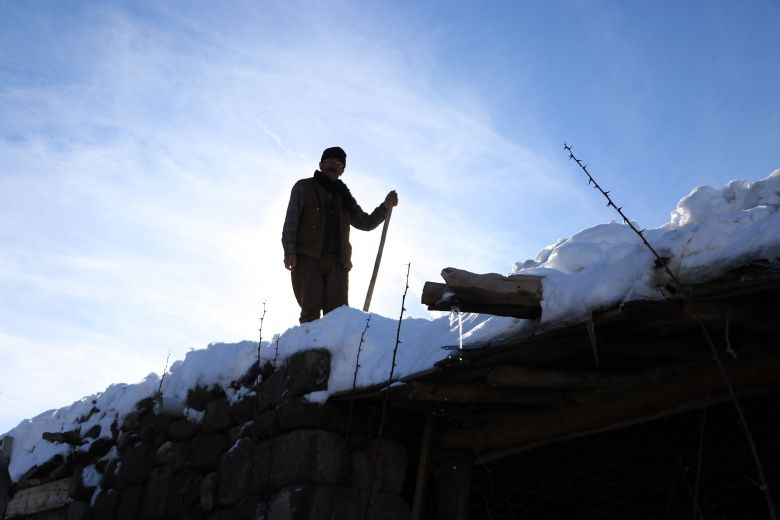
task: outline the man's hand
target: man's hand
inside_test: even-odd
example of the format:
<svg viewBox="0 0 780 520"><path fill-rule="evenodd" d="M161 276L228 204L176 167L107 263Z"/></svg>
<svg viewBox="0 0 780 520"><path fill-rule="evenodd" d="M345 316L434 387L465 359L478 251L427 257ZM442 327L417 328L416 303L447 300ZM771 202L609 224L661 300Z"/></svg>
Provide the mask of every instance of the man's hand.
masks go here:
<svg viewBox="0 0 780 520"><path fill-rule="evenodd" d="M297 256L295 255L286 255L284 259L284 264L286 269L290 271L294 271L296 266Z"/></svg>
<svg viewBox="0 0 780 520"><path fill-rule="evenodd" d="M395 190L389 192L381 205L386 209L389 209L398 205L398 196Z"/></svg>

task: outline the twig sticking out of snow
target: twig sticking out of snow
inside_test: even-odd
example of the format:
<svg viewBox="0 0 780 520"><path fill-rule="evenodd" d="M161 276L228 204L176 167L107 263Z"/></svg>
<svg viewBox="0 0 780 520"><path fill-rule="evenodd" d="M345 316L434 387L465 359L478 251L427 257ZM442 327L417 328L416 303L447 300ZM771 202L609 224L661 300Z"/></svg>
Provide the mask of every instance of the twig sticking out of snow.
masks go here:
<svg viewBox="0 0 780 520"><path fill-rule="evenodd" d="M401 310L398 323L395 343L393 351L392 361L389 375L386 386L386 393L384 397L383 407L378 435L380 439L382 435L386 410L389 398L389 389L392 384L395 369L397 366L396 360L399 347L401 343L400 338L400 334L405 308L405 300L409 287L410 262L407 266L407 269L405 285L405 289L402 298Z"/></svg>
<svg viewBox="0 0 780 520"><path fill-rule="evenodd" d="M169 350L168 352L160 381L157 394L161 396L162 387L166 374L171 352Z"/></svg>
<svg viewBox="0 0 780 520"><path fill-rule="evenodd" d="M259 319L260 323L259 330L259 339L257 349L257 374L255 380L255 385L259 384L263 377L262 362L261 358L262 342L262 332L263 328L264 318L266 314L266 301L263 301L263 310L262 314Z"/></svg>
<svg viewBox="0 0 780 520"><path fill-rule="evenodd" d="M260 369L261 361L262 336L262 332L264 319L266 312L266 301L263 301L263 311L261 317L259 318L260 322L259 332L258 351L257 360L258 370ZM258 374L258 378L260 377Z"/></svg>
<svg viewBox="0 0 780 520"><path fill-rule="evenodd" d="M158 412L162 409L162 388L163 384L167 371L169 361L171 352L168 351L163 371L161 376L160 381L157 392L155 396L155 411Z"/></svg>
<svg viewBox="0 0 780 520"><path fill-rule="evenodd" d="M352 390L355 390L357 385L357 378L360 366L361 366L359 362L363 343L364 345L365 335L370 325L371 315L369 312L366 323L361 335L357 351L354 375L353 377ZM351 424L353 418L354 408L354 396L350 401L350 405L346 430L346 438L349 439Z"/></svg>
<svg viewBox="0 0 780 520"><path fill-rule="evenodd" d="M405 284L405 289L402 298L401 310L398 322L395 345L393 351L392 362L388 379L386 385L383 390L385 391L382 408L379 427L376 440L380 441L382 438L391 385L393 381L394 372L397 365L396 360L398 349L400 345L400 332L403 320L403 316L405 311L405 299L408 293L409 285L410 263L408 263ZM374 493L374 480L376 473L376 469L379 463L380 453L381 448L379 442L375 442L375 455L371 470L369 482L368 493L364 508L361 516L362 520L366 520L368 512L370 508Z"/></svg>
<svg viewBox="0 0 780 520"><path fill-rule="evenodd" d="M360 366L359 361L362 350L362 345L364 344L365 336L366 332L370 325L370 321L372 315L369 313L364 330L362 332L359 343L357 353L355 368L353 379L352 389L354 390L357 385L357 379L358 373Z"/></svg>
<svg viewBox="0 0 780 520"><path fill-rule="evenodd" d="M277 363L279 352L279 340L280 336L277 335L275 343L275 353L273 363L273 368L276 369L277 367Z"/></svg>
<svg viewBox="0 0 780 520"><path fill-rule="evenodd" d="M726 372L719 354L707 328L702 321L697 319L697 323L709 346L714 359L738 415L752 453L759 477L761 482L759 487L765 494L769 511L769 517L773 520L777 519L773 500L764 471L762 462L740 403L733 388L731 381ZM563 148L569 153L569 159L575 161L588 177L588 183L600 191L608 201L607 206L616 210L623 220L639 237L656 258L656 266L664 269L685 303L689 303L692 299L688 291L669 268L668 259L660 256L644 236L644 232L636 228L632 222L623 212L621 207L617 206L609 195L609 191L603 190L590 173L585 165L574 155L572 147L565 143ZM729 343L729 349L733 352Z"/></svg>

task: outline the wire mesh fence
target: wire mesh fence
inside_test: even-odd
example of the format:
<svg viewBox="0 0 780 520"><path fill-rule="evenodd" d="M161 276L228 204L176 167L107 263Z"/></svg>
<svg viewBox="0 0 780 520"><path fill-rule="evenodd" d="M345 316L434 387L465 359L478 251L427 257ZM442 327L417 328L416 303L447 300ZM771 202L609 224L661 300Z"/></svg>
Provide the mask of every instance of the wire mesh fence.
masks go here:
<svg viewBox="0 0 780 520"><path fill-rule="evenodd" d="M495 520L512 519L679 519L697 520L732 519L770 519L765 494L761 488L754 460L732 403L728 402L614 431L550 445L476 467L472 480L471 518ZM780 390L741 399L775 500L780 486Z"/></svg>

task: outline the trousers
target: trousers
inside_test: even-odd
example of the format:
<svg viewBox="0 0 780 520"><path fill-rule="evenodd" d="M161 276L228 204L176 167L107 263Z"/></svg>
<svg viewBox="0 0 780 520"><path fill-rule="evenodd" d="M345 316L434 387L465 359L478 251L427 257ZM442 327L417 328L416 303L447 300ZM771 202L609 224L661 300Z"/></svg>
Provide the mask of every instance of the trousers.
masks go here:
<svg viewBox="0 0 780 520"><path fill-rule="evenodd" d="M326 314L334 309L344 305L348 305L348 271L344 268L338 255L330 254L323 254L319 259L298 253L295 268L291 273L292 285L297 302L301 308L300 323L309 322L320 318L320 313Z"/></svg>

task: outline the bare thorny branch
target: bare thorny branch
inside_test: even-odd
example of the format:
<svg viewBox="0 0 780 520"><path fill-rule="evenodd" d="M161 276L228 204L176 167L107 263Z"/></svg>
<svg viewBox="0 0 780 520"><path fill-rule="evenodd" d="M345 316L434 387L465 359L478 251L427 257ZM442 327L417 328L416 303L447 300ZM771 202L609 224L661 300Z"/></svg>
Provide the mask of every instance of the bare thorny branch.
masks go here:
<svg viewBox="0 0 780 520"><path fill-rule="evenodd" d="M160 380L156 394L154 396L154 410L155 414L161 413L162 407L162 389L165 378L167 373L169 360L172 352L168 351L163 371Z"/></svg>
<svg viewBox="0 0 780 520"><path fill-rule="evenodd" d="M164 368L160 381L157 394L159 396L163 395L162 394L162 388L164 380L166 376L171 352L169 350L168 352L165 363Z"/></svg>
<svg viewBox="0 0 780 520"><path fill-rule="evenodd" d="M364 342L366 333L370 325L371 315L369 312L366 324L361 335L357 351L352 387L353 392L357 386L357 378L360 366L360 356ZM346 430L346 438L349 439L354 411L354 396L350 401L350 405Z"/></svg>
<svg viewBox="0 0 780 520"><path fill-rule="evenodd" d="M263 301L263 310L262 314L259 319L260 320L259 335L258 347L257 352L257 364L258 374L257 378L258 382L260 377L261 361L262 337L262 334L264 319L266 312L266 301Z"/></svg>
<svg viewBox="0 0 780 520"><path fill-rule="evenodd" d="M277 335L275 343L275 353L273 361L273 368L275 369L277 368L277 364L279 352L279 342L280 336Z"/></svg>
<svg viewBox="0 0 780 520"><path fill-rule="evenodd" d="M263 312L259 319L260 321L259 333L258 352L258 363L260 363L260 351L262 343L262 332L263 328L264 318L266 314L266 301L263 301Z"/></svg>
<svg viewBox="0 0 780 520"><path fill-rule="evenodd" d="M361 366L359 361L365 339L365 335L370 325L371 316L370 312L367 318L366 324L362 332L359 343L357 353L355 368L353 379L352 387L353 391L357 385L357 378L359 370Z"/></svg>
<svg viewBox="0 0 780 520"><path fill-rule="evenodd" d="M710 348L712 355L738 415L752 453L760 481L759 488L764 492L769 510L770 518L776 520L775 507L757 448L743 411L716 347L706 327L702 321L697 319L697 323ZM568 152L570 160L574 160L587 176L589 184L598 189L607 200L607 207L611 207L616 210L623 220L640 238L647 248L651 251L655 258L655 266L664 269L684 302L689 304L692 299L690 293L671 270L668 264L669 258L661 257L644 236L644 230L639 230L624 213L622 207L617 206L609 195L610 191L605 191L596 181L583 163L574 155L572 147L565 143L563 148Z"/></svg>
<svg viewBox="0 0 780 520"><path fill-rule="evenodd" d="M382 438L390 392L390 388L393 383L394 372L397 365L396 360L399 347L401 343L400 338L400 334L405 308L405 301L409 287L410 262L407 267L405 289L402 298L401 310L398 322L396 338L393 353L389 376L383 389L384 395L379 427L376 440L374 459L369 480L368 495L361 517L364 520L366 519L370 508L374 493L374 481L380 457L380 446L379 442Z"/></svg>

